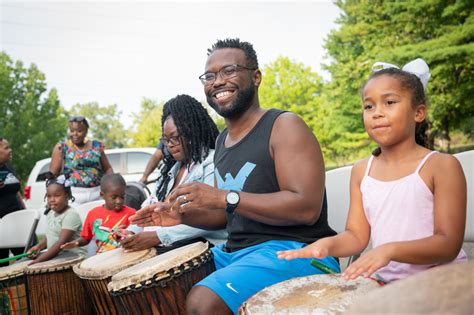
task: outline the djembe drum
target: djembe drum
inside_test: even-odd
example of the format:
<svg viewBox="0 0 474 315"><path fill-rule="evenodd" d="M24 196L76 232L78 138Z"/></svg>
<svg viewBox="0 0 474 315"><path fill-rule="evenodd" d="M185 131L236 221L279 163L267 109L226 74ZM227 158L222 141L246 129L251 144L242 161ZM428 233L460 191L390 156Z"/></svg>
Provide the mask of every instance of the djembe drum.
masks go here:
<svg viewBox="0 0 474 315"><path fill-rule="evenodd" d="M132 252L126 252L121 248L117 248L91 257L74 266L73 270L79 277L83 286L86 290L93 304L96 314L119 314L107 289L107 285L113 275L124 269L155 256L156 252L155 249L151 249Z"/></svg>
<svg viewBox="0 0 474 315"><path fill-rule="evenodd" d="M268 287L258 292L241 305L239 310L239 314L270 314L274 315L279 314L338 314L343 312L359 297L380 286L378 282L374 280L360 277L355 280L345 280L338 274L329 274L327 275L315 275L291 279Z"/></svg>
<svg viewBox="0 0 474 315"><path fill-rule="evenodd" d="M0 268L0 314L4 315L15 314L29 314L28 299L28 290L27 290L24 272L31 260L19 262L9 266Z"/></svg>
<svg viewBox="0 0 474 315"><path fill-rule="evenodd" d="M208 248L208 243L196 242L167 252L124 270L113 276L108 288L112 295L115 303L121 314L185 314L185 303L186 297L192 286L210 274L213 270L212 254Z"/></svg>
<svg viewBox="0 0 474 315"><path fill-rule="evenodd" d="M443 265L419 273L402 280L398 280L393 282L379 290L375 290L360 299L349 308L348 314L409 314L474 314L474 261L467 262Z"/></svg>
<svg viewBox="0 0 474 315"><path fill-rule="evenodd" d="M29 301L32 314L46 315L47 314L75 314L80 315L87 314L91 314L92 308L85 292L81 285L80 280L72 271L72 267L83 260L83 257L66 252L61 252L57 257L51 260L29 266L25 270L29 292Z"/></svg>

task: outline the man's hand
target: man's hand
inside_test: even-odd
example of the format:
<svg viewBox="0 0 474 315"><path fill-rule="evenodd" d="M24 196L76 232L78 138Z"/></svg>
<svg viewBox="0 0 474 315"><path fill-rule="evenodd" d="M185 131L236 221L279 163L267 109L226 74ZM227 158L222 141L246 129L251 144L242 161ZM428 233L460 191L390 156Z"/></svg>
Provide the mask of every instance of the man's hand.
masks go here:
<svg viewBox="0 0 474 315"><path fill-rule="evenodd" d="M197 182L191 182L179 186L169 194L169 202L176 205L172 207L177 209L180 213L196 209L226 209L225 196L227 191L218 189L203 183Z"/></svg>
<svg viewBox="0 0 474 315"><path fill-rule="evenodd" d="M132 235L130 235L120 241L120 243L126 252L137 251L151 248L160 245L160 240L157 235L155 231L148 231Z"/></svg>
<svg viewBox="0 0 474 315"><path fill-rule="evenodd" d="M167 202L158 202L158 203L147 206L136 212L137 213L129 218L131 224L135 224L141 227L152 226L174 226L182 223L180 214L175 207L178 202L171 203Z"/></svg>

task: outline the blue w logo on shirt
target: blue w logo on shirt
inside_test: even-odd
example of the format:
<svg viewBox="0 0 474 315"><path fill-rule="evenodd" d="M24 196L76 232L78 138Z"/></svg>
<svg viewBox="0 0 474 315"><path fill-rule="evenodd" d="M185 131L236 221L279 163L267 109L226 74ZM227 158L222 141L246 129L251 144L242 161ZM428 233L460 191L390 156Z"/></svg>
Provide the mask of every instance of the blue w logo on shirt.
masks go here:
<svg viewBox="0 0 474 315"><path fill-rule="evenodd" d="M225 173L225 181L221 176L217 168L215 174L216 176L217 184L219 189L227 189L231 190L242 191L247 178L257 165L250 162L246 162L245 164L239 171L235 178L229 173Z"/></svg>

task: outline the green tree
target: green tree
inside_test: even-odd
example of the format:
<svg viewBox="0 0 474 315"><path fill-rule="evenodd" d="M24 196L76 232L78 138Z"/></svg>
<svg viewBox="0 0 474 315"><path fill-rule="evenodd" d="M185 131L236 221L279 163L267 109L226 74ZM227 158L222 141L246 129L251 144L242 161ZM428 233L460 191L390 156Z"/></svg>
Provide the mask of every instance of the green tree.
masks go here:
<svg viewBox="0 0 474 315"><path fill-rule="evenodd" d="M218 128L219 132L222 132L226 127L224 118L219 116L220 117L212 116L211 117L216 124L217 128ZM208 110L209 112L209 109Z"/></svg>
<svg viewBox="0 0 474 315"><path fill-rule="evenodd" d="M127 145L127 132L120 121L122 113L117 108L115 104L104 107L99 106L95 101L91 103L79 104L74 105L70 111L72 115L81 115L87 118L90 126L89 136L105 143L106 148L121 148Z"/></svg>
<svg viewBox="0 0 474 315"><path fill-rule="evenodd" d="M326 141L330 138L328 130L325 129L324 110L321 106L322 102L321 95L322 86L323 86L321 77L309 67L297 62L291 60L287 57L280 56L273 62L263 67L263 78L259 93L260 102L264 108L276 108L293 112L299 115L311 128L321 144L324 155L327 156L331 153L327 149Z"/></svg>
<svg viewBox="0 0 474 315"><path fill-rule="evenodd" d="M314 114L317 110L319 97L322 85L320 76L305 65L291 60L287 57L279 56L277 60L263 67L263 79L259 91L260 102L264 108L277 108L294 112L299 115L309 123L313 121Z"/></svg>
<svg viewBox="0 0 474 315"><path fill-rule="evenodd" d="M37 160L51 156L51 150L57 141L63 138L67 125L67 116L60 103L56 90L52 88L48 93L44 74L32 63L27 69L20 60L15 62L5 53L0 51L0 136L9 140L13 150L13 163L21 180L26 181L28 175Z"/></svg>
<svg viewBox="0 0 474 315"><path fill-rule="evenodd" d="M130 147L153 147L157 145L162 134L161 121L163 105L163 102L159 103L153 100L144 98L140 106L140 110L138 114L133 114L133 124L134 128L128 133L131 140Z"/></svg>
<svg viewBox="0 0 474 315"><path fill-rule="evenodd" d="M451 131L462 131L470 136L474 136L474 104L472 100L474 96L474 16L473 11L474 5L473 1L424 1L417 3L411 10L415 12L407 12L397 6L393 6L393 10L403 10L402 19L411 19L415 15L424 15L424 22L415 24L416 29L408 29L412 32L420 32L425 27L431 36L427 36L418 42L409 42L396 48L393 53L394 60L403 63L418 55L422 56L430 65L432 78L428 86L428 94L430 101L430 116L432 124L432 130L431 137L433 142L435 137L445 141L446 145L443 149L450 151ZM381 53L381 57L387 54Z"/></svg>
<svg viewBox="0 0 474 315"><path fill-rule="evenodd" d="M450 131L461 130L472 134L474 106L472 102L473 96L474 47L472 41L474 37L474 29L472 9L474 5L472 1L419 0L401 1L370 1L342 0L335 2L343 12L337 22L341 27L331 32L326 41L326 46L331 62L327 68L333 78L324 89L325 108L329 111L328 125L331 130L339 130L332 143L333 149L340 152L346 160L359 156L373 147L367 140L361 121L360 88L370 73L372 64L376 61L384 61L401 65L418 57L425 59L430 66L432 76L427 92L430 102L430 119L432 123L432 131L431 136L449 140Z"/></svg>

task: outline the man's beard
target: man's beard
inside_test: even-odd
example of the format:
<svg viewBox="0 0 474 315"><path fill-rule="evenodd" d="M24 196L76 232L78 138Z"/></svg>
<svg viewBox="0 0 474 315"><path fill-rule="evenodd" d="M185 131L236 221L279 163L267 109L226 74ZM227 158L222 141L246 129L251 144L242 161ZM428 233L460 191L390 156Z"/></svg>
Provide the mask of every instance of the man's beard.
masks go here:
<svg viewBox="0 0 474 315"><path fill-rule="evenodd" d="M246 89L240 90L239 89L236 98L229 106L225 108L220 106L213 101L212 97L207 97L208 104L221 116L225 118L237 118L241 116L251 106L255 93L255 86L251 85Z"/></svg>

